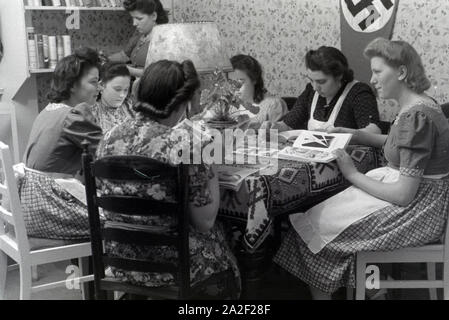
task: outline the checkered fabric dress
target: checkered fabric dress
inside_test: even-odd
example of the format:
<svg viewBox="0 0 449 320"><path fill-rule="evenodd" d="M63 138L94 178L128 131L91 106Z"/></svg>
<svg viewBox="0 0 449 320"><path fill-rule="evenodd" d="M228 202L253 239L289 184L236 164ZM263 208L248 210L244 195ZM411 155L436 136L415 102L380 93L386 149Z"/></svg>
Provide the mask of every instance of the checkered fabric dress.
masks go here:
<svg viewBox="0 0 449 320"><path fill-rule="evenodd" d="M353 224L317 254L313 254L297 233L291 228L285 238L280 249L275 257L274 261L283 268L310 285L317 288L326 293L332 293L341 287L355 287L355 253L362 251L384 251L393 250L405 247L414 247L439 241L443 233L449 210L449 179L443 180L429 180L425 179L421 184L415 200L406 208L393 205L384 208Z"/></svg>

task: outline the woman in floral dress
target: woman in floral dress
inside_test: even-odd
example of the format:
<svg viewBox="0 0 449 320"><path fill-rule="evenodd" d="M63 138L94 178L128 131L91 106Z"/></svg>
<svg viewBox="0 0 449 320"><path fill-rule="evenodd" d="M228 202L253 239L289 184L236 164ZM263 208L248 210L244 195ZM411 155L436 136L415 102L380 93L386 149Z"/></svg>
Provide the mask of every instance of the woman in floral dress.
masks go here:
<svg viewBox="0 0 449 320"><path fill-rule="evenodd" d="M131 122L116 126L106 134L98 149L97 157L117 155L137 155L146 156L166 163L179 164L179 157L188 156L193 152L201 151L201 146L195 146L191 150L191 134L186 127L177 124L185 117L187 108L200 83L195 68L189 60L181 63L164 60L150 65L146 70L140 82L137 95L139 101L133 106L138 115ZM215 220L217 215L219 202L219 193L217 175L213 167L205 165L189 165L189 205L191 226L190 235L190 268L191 284L196 297L238 298L240 290L240 278L236 260L226 242L222 228ZM114 183L103 180L102 189L103 194L136 195L161 200L174 201L175 182L160 177L149 183ZM106 251L113 256L164 262L174 261L176 253L173 247L133 246L109 241L106 245ZM129 217L106 213L105 229L111 226L129 228L138 227L150 230L163 230L174 225L176 217L163 218L156 216L141 217L137 216ZM107 275L136 284L154 287L175 284L176 280L173 274L130 272L111 267L107 269Z"/></svg>
<svg viewBox="0 0 449 320"><path fill-rule="evenodd" d="M364 175L357 171L350 156L342 150L337 151L337 162L344 176L353 186L304 213L291 216L292 226L275 258L275 262L295 276L308 283L314 299L328 299L340 287L355 287L354 259L356 253L362 251L387 251L407 247L414 247L439 241L443 235L449 209L449 125L439 105L424 93L430 86L420 58L414 48L404 41L391 41L380 38L369 44L364 53L371 60L372 76L371 80L381 99L395 99L401 108L388 137L353 130L356 142L379 147L383 145L388 166L371 171Z"/></svg>

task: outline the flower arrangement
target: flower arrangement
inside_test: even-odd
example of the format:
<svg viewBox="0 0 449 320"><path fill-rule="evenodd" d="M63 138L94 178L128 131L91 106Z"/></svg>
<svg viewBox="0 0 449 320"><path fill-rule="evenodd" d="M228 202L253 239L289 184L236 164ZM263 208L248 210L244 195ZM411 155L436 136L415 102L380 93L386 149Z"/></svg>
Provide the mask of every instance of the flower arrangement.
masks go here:
<svg viewBox="0 0 449 320"><path fill-rule="evenodd" d="M209 111L212 116L205 121L208 125L219 128L227 127L237 125L242 119L241 111L237 110L243 105L244 107L246 104L239 96L239 91L241 84L237 81L228 79L223 71L217 69L212 76L213 88L202 90L200 104L203 110L203 114Z"/></svg>

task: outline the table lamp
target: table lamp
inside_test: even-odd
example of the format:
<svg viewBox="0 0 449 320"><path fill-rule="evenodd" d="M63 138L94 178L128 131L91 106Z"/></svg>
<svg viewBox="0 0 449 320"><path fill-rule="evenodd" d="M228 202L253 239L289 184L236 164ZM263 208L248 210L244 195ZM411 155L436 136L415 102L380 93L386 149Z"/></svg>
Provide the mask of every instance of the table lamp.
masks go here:
<svg viewBox="0 0 449 320"><path fill-rule="evenodd" d="M198 73L202 75L214 72L217 68L227 72L232 71L232 65L221 40L220 34L218 28L214 22L193 22L191 23L182 23L164 24L155 26L151 33L150 45L148 51L146 65L147 66L154 62L165 59L181 62L188 59L193 62Z"/></svg>

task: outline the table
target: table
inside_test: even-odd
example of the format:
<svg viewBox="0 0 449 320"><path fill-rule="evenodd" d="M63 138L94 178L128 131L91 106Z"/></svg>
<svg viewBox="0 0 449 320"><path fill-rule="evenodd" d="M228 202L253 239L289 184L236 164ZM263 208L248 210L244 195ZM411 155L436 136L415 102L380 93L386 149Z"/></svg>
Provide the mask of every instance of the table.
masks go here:
<svg viewBox="0 0 449 320"><path fill-rule="evenodd" d="M349 186L348 181L344 179L335 161L330 163L306 163L294 161L279 160L277 172L270 175L254 175L245 179L244 186L237 192L230 190L222 189L219 216L223 220L233 224L241 225L244 229L243 240L243 246L248 253L253 253L257 251L272 231L274 218L281 215L300 211L326 199ZM347 149L359 171L364 173L384 165L385 161L381 150L366 146L350 145Z"/></svg>

